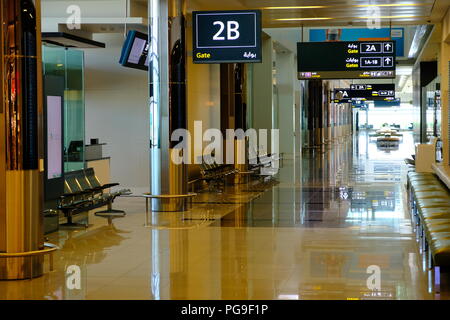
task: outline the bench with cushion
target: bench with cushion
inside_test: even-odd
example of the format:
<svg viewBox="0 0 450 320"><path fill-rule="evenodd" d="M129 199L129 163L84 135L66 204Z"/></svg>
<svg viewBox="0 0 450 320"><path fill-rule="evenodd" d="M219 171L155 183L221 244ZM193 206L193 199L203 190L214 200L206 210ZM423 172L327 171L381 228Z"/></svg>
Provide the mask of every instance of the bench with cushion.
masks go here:
<svg viewBox="0 0 450 320"><path fill-rule="evenodd" d="M423 251L428 253L429 267L439 267L439 271L446 270L450 267L450 194L446 186L432 173L418 173L411 171L408 174L407 188L408 186L408 202L416 228L418 238L421 242L421 247Z"/></svg>

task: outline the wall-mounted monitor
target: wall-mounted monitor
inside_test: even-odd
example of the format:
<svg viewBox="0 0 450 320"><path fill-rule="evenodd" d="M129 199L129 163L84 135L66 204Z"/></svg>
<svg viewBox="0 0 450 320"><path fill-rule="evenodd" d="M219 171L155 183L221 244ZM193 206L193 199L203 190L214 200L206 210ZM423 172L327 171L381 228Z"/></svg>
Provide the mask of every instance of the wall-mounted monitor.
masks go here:
<svg viewBox="0 0 450 320"><path fill-rule="evenodd" d="M258 10L239 10L235 11L201 11L193 12L193 63L237 63L262 62L261 39L262 28L261 25L261 12Z"/></svg>
<svg viewBox="0 0 450 320"><path fill-rule="evenodd" d="M305 42L297 43L298 79L304 80L313 79L348 79L395 78L395 70L396 62L394 41L337 41L335 42Z"/></svg>
<svg viewBox="0 0 450 320"><path fill-rule="evenodd" d="M120 64L126 67L128 67L148 71L149 65L149 59L148 55L149 49L148 35L134 30L129 31L123 47L120 59Z"/></svg>

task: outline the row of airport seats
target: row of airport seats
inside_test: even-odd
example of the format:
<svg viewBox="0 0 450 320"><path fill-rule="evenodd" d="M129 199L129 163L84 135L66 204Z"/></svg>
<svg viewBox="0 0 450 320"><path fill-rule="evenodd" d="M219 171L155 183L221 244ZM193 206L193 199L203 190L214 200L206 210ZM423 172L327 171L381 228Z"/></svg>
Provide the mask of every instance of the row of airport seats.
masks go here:
<svg viewBox="0 0 450 320"><path fill-rule="evenodd" d="M202 178L208 185L209 191L222 192L222 185L224 185L227 177L234 174L238 173L238 170L229 164L218 164L213 156L214 155L204 155L202 162L200 166Z"/></svg>
<svg viewBox="0 0 450 320"><path fill-rule="evenodd" d="M242 172L237 169L232 165L228 164L220 164L216 163L215 158L211 155L204 155L200 166L202 178L200 179L207 182L210 191L222 192L223 188L222 187L225 183L227 177L231 175L240 174L250 174L262 177L273 176L278 172L278 168L273 168L273 162L281 160L281 156L273 154L264 154L257 156L252 160L250 162L248 171Z"/></svg>
<svg viewBox="0 0 450 320"><path fill-rule="evenodd" d="M415 225L416 229L417 238L420 242L422 251L428 255L428 265L430 268L437 267L440 273L450 267L450 194L448 188L441 182L437 176L432 173L418 173L411 170L408 174L408 179L407 183L409 208L411 211L411 216Z"/></svg>
<svg viewBox="0 0 450 320"><path fill-rule="evenodd" d="M95 212L96 216L104 217L108 219L108 223L111 224L112 219L125 216L125 211L112 209L112 204L117 197L126 194L131 194L130 190L126 189L113 192L106 192L106 190L119 185L118 183L111 183L102 185L98 179L93 168L86 169L70 172L65 174L64 189L64 195L59 198L58 209L62 211L64 215L67 219L67 223L60 225L64 227L88 227L88 224L79 224L73 222L73 217L78 214L87 212L100 207L107 206L107 210Z"/></svg>
<svg viewBox="0 0 450 320"><path fill-rule="evenodd" d="M264 153L260 153L254 158L249 160L249 170L253 172L257 176L263 180L268 177L271 177L278 173L278 166L274 166L274 163L277 162L282 161L282 155L273 153L272 154Z"/></svg>

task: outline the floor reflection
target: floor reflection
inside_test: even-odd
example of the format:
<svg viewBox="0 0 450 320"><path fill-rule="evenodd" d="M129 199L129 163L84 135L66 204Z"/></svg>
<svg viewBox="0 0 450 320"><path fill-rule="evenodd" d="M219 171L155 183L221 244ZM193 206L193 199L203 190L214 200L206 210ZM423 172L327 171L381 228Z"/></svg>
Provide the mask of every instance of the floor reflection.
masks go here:
<svg viewBox="0 0 450 320"><path fill-rule="evenodd" d="M63 247L56 255L56 270L38 279L15 282L0 282L0 299L431 299L435 297L428 291L427 275L423 270L409 218L404 209L404 184L405 168L402 161L412 153L412 134L406 133L398 149L388 152L377 149L376 143L370 141L368 133L362 132L352 140L331 145L327 149L304 152L301 158L285 161L276 184L227 186L223 194L202 193L194 200L192 209L184 213L152 214L150 226L144 227L144 200L134 198L118 198L116 206L127 209L128 217L114 220L114 227L105 227L105 221L91 215L90 220L93 227L83 232L59 232L51 235L49 240ZM80 291L67 288L67 269L71 264L80 266L82 280ZM379 291L374 291L366 285L370 274L366 271L373 266L379 267L381 274L381 286Z"/></svg>

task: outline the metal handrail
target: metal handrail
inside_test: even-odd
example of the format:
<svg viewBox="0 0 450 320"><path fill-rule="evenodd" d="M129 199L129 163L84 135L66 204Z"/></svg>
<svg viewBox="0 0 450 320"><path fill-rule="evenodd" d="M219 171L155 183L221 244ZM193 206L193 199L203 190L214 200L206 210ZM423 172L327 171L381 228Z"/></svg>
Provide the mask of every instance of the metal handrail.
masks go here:
<svg viewBox="0 0 450 320"><path fill-rule="evenodd" d="M142 196L148 198L166 199L177 198L186 198L193 197L197 196L197 193L192 193L177 195L172 195L168 194L164 195L155 195L148 193L143 193Z"/></svg>
<svg viewBox="0 0 450 320"><path fill-rule="evenodd" d="M19 253L0 253L0 258L8 258L29 257L43 255L49 255L49 267L50 271L54 271L54 265L53 254L55 251L60 249L59 247L53 244L49 243L44 243L44 248L48 248L46 249L38 250ZM30 276L30 280L33 276L33 270L31 269ZM31 263L31 268L32 268L32 264Z"/></svg>
<svg viewBox="0 0 450 320"><path fill-rule="evenodd" d="M146 204L145 202L146 207L145 212L145 221L144 226L148 226L149 205L149 199L177 199L175 198L181 199L186 198L190 198L190 203L192 203L192 198L198 195L196 194L198 193L192 193L177 195L172 195L168 194L164 195L154 195L150 193L144 193L140 196L145 198Z"/></svg>
<svg viewBox="0 0 450 320"><path fill-rule="evenodd" d="M47 243L43 245L49 249L46 249L31 251L19 253L0 253L0 258L15 257L21 257L34 256L39 255L48 254L60 249L59 247L53 244Z"/></svg>

